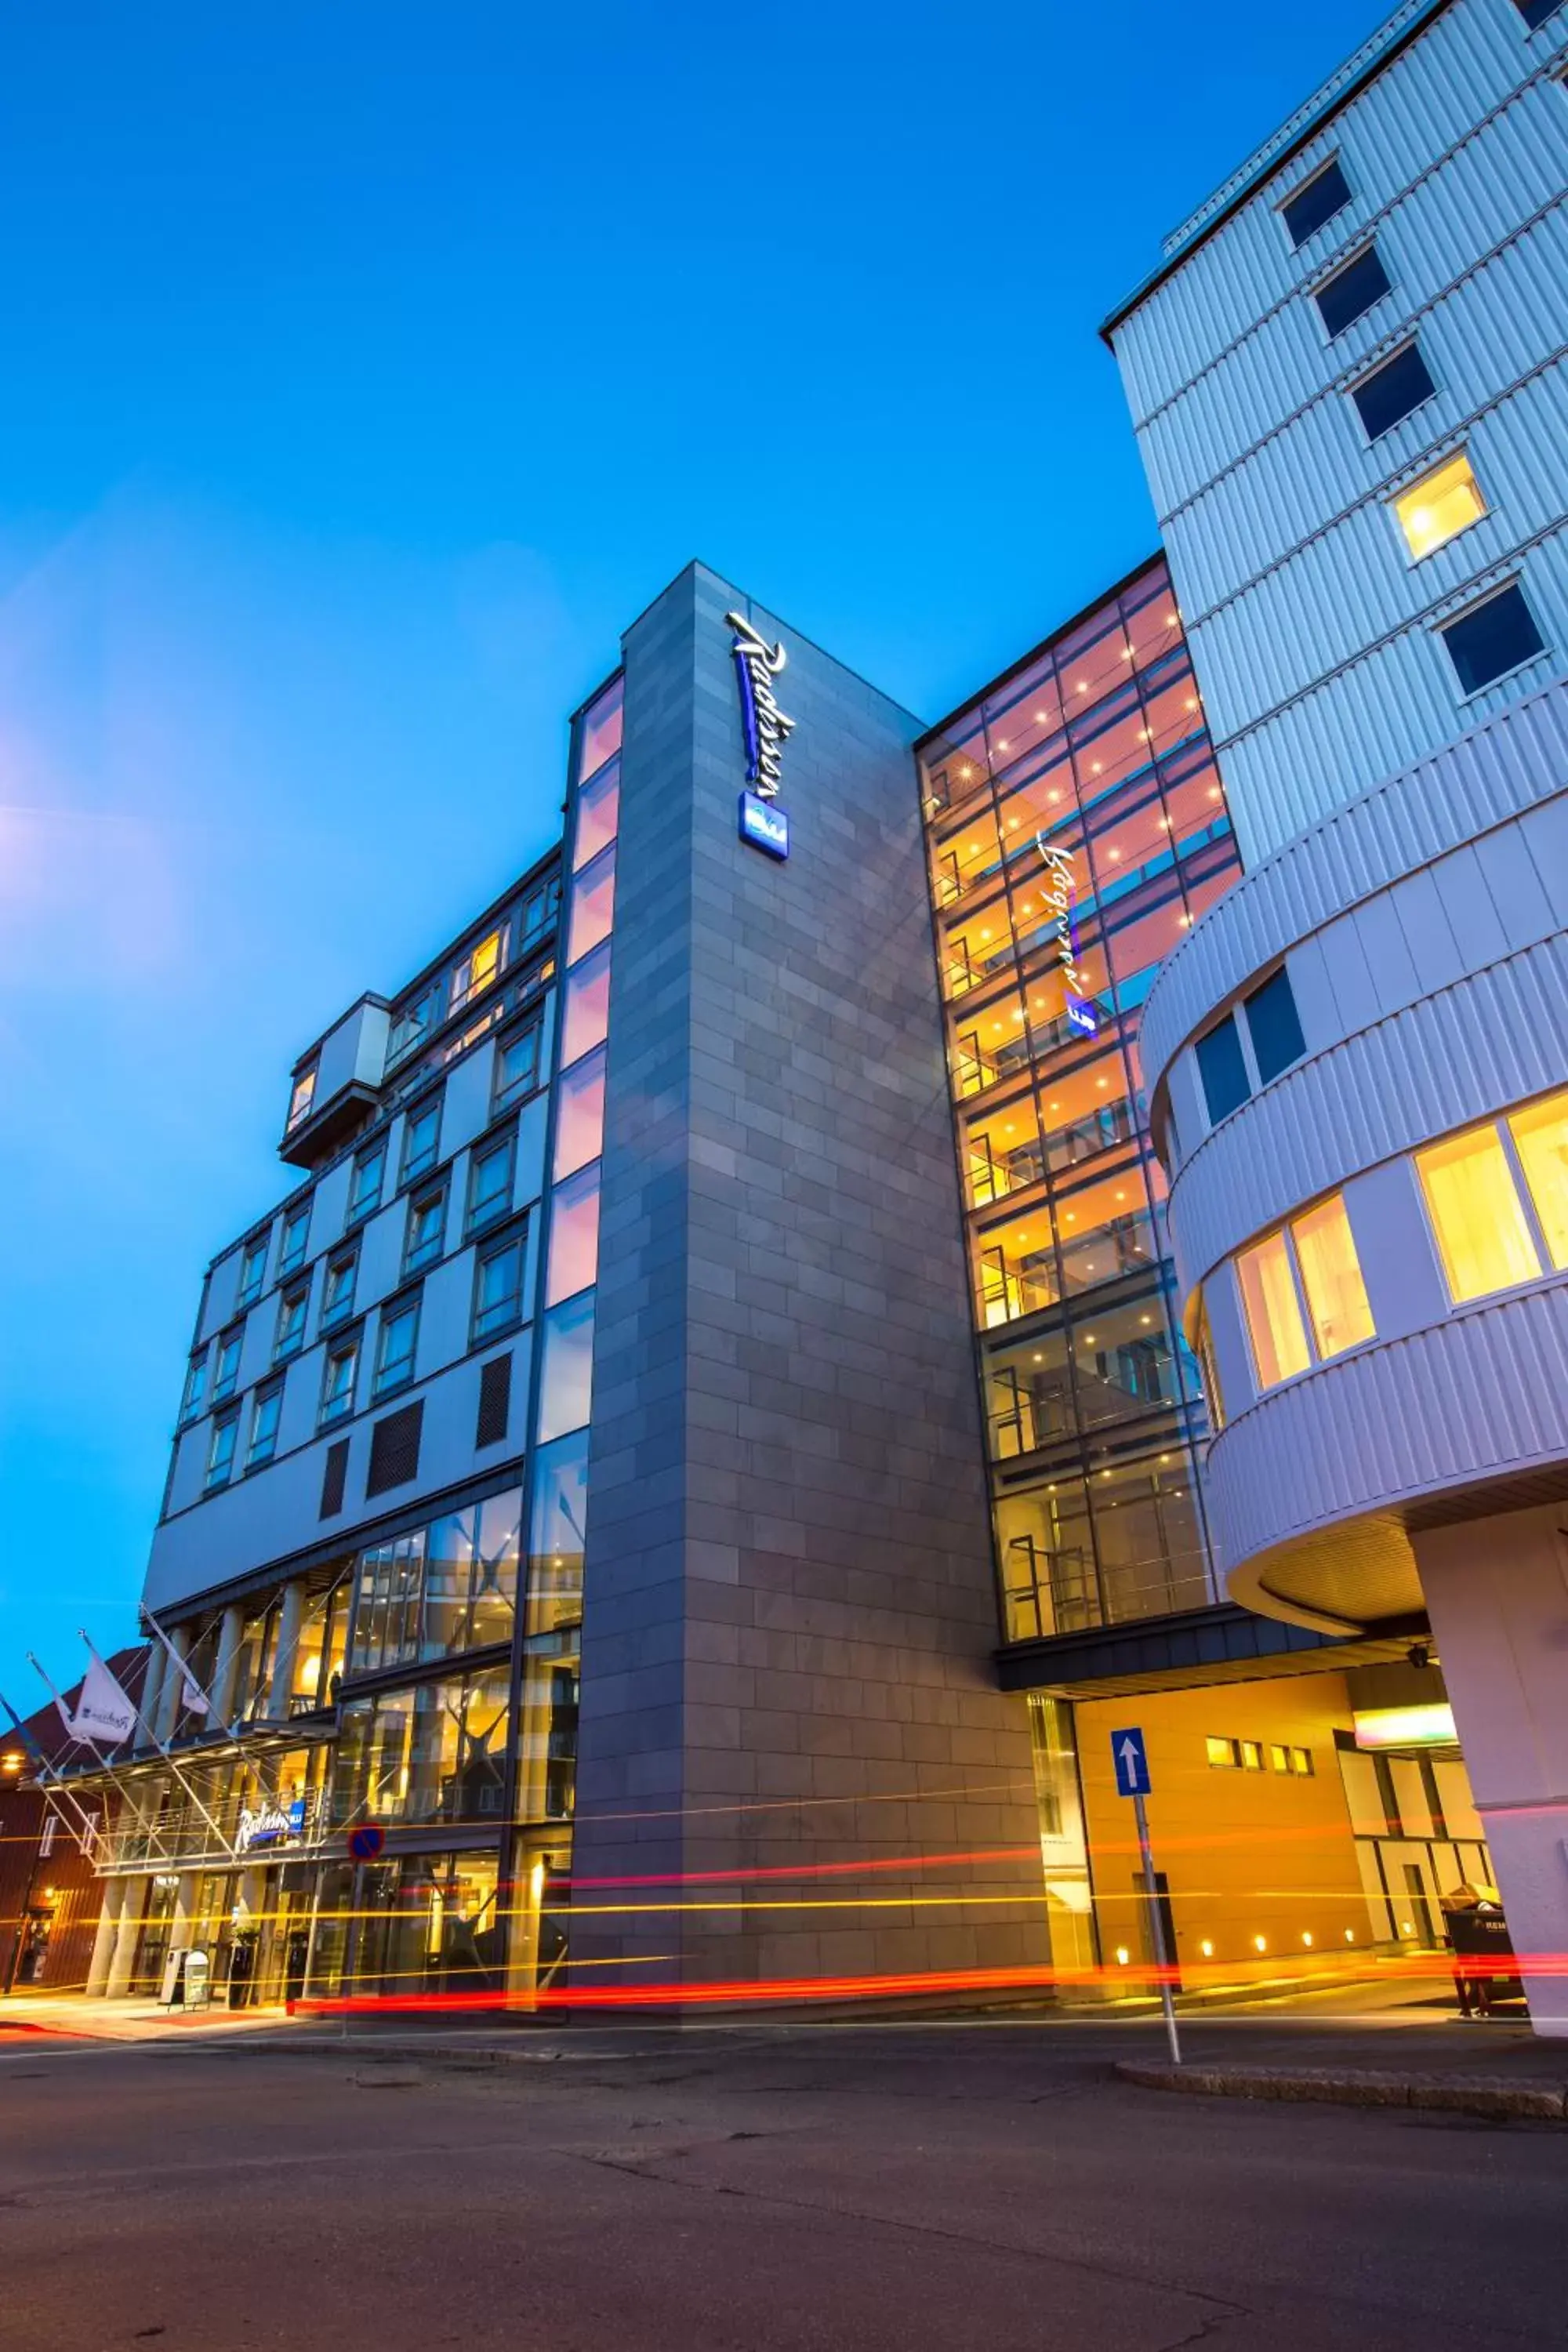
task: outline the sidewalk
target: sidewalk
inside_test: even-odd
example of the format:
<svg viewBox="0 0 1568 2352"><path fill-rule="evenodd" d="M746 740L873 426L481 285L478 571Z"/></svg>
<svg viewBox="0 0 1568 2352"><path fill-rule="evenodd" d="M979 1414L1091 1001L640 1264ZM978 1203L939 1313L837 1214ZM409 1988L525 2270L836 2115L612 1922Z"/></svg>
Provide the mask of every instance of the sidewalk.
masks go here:
<svg viewBox="0 0 1568 2352"><path fill-rule="evenodd" d="M234 2012L221 2007L167 2011L153 2000L24 1994L0 1998L0 2042L15 2034L133 2042L181 2035L214 2034L226 2037L272 2029L289 2022L282 2008L254 2008Z"/></svg>

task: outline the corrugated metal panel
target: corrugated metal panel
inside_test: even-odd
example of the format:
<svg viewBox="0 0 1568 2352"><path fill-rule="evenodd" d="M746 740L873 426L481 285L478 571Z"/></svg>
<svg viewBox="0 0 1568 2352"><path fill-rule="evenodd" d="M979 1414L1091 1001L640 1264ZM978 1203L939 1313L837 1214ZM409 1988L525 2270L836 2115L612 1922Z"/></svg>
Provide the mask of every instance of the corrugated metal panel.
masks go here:
<svg viewBox="0 0 1568 2352"><path fill-rule="evenodd" d="M1258 1233L1353 1175L1537 1093L1568 1084L1568 932L1557 934L1401 1009L1292 1068L1212 1132L1186 1162L1173 1184L1167 1218L1184 1292Z"/></svg>
<svg viewBox="0 0 1568 2352"><path fill-rule="evenodd" d="M1560 1461L1568 1454L1568 1282L1560 1282L1463 1312L1407 1339L1372 1349L1271 1393L1229 1425L1208 1450L1205 1492L1228 1561L1234 1566L1274 1546L1338 1522L1379 1512L1440 1490Z"/></svg>
<svg viewBox="0 0 1568 2352"><path fill-rule="evenodd" d="M1363 228L1426 168L1540 70L1542 60L1520 39L1520 28L1497 0L1458 0L1291 162L1117 330L1115 344L1135 421L1141 424L1245 334L1344 240L1350 228ZM1336 151L1343 157L1353 203L1297 252L1291 252L1274 211L1282 195Z"/></svg>
<svg viewBox="0 0 1568 2352"><path fill-rule="evenodd" d="M1256 867L1203 915L1189 939L1163 965L1144 1005L1139 1046L1147 1085L1152 1092L1174 1055L1214 1011L1279 955L1370 895L1568 789L1568 683L1561 682L1505 708L1461 740L1337 810Z"/></svg>

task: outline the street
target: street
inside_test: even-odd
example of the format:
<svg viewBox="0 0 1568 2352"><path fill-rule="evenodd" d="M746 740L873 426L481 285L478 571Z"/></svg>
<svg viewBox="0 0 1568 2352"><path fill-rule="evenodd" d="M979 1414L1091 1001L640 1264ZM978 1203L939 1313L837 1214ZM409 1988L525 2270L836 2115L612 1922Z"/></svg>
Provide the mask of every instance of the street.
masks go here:
<svg viewBox="0 0 1568 2352"><path fill-rule="evenodd" d="M363 2042L304 2048L110 2046L23 2036L0 2046L0 2343L30 2352L100 2352L146 2342L164 2352L230 2352L230 2347L508 2347L508 2352L898 2352L932 2346L971 2352L1169 2352L1198 2342L1231 2352L1431 2352L1560 2339L1568 2131L1515 2122L1178 2097L1119 2083L1109 2069L1133 2039L1102 2025L993 2024L542 2038L535 2058L495 2067L448 2051L417 2059Z"/></svg>

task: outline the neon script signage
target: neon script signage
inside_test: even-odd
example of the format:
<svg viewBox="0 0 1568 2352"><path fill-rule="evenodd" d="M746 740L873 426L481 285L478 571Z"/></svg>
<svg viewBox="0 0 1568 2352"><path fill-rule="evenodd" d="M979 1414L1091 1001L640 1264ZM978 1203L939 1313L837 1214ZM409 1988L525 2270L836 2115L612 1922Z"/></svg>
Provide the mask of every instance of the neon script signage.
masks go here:
<svg viewBox="0 0 1568 2352"><path fill-rule="evenodd" d="M1047 866L1043 895L1047 910L1054 919L1059 966L1064 982L1064 1007L1068 1023L1085 1035L1097 1035L1100 1015L1089 992L1088 977L1079 962L1074 916L1077 879L1073 852L1047 844L1038 834L1035 839Z"/></svg>
<svg viewBox="0 0 1568 2352"><path fill-rule="evenodd" d="M725 619L735 634L731 650L738 677L747 761L747 781L757 799L769 800L778 795L782 781L782 749L795 722L779 708L773 690L773 680L786 667L787 656L781 642L771 646L742 615L730 612Z"/></svg>

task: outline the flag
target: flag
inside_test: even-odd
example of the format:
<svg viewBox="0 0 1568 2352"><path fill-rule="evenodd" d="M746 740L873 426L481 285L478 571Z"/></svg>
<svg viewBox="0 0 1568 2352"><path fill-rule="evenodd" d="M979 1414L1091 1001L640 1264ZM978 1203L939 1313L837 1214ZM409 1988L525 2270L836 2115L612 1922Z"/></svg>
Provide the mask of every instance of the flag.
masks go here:
<svg viewBox="0 0 1568 2352"><path fill-rule="evenodd" d="M182 1664L182 1702L185 1710L200 1718L205 1718L209 1713L209 1702L206 1695L189 1670Z"/></svg>
<svg viewBox="0 0 1568 2352"><path fill-rule="evenodd" d="M107 1666L95 1654L84 1676L72 1718L67 1727L77 1740L115 1745L131 1738L138 1719L133 1704Z"/></svg>

